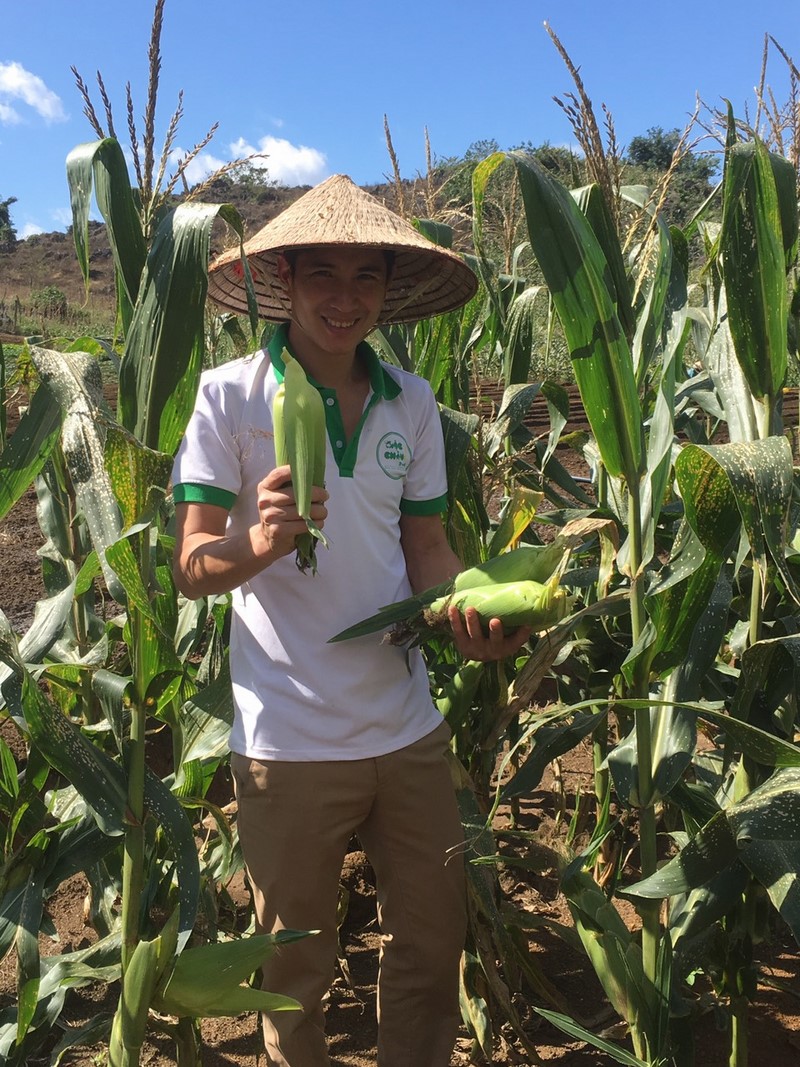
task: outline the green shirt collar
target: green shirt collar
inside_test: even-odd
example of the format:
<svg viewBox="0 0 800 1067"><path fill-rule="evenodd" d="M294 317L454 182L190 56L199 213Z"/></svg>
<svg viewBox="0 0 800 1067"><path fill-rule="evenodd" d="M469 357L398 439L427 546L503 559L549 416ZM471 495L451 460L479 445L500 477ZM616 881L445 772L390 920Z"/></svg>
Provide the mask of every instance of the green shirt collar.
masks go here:
<svg viewBox="0 0 800 1067"><path fill-rule="evenodd" d="M381 363L376 353L366 342L361 342L357 349L357 354L368 370L372 390L375 395L384 399L393 400L403 389ZM285 346L294 357L293 351L288 339L288 323L280 323L267 348L271 362L275 370L278 381L282 381L285 369L285 363L281 354ZM309 379L315 386L320 387L318 382Z"/></svg>

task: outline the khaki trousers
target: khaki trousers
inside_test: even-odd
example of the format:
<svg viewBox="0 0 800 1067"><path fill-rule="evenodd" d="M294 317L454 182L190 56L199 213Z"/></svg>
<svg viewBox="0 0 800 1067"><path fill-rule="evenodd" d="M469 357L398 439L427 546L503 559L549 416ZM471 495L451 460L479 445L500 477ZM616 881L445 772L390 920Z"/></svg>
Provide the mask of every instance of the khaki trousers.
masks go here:
<svg viewBox="0 0 800 1067"><path fill-rule="evenodd" d="M466 929L462 829L445 755L450 730L444 722L419 742L384 756L364 760L303 763L253 760L234 754L231 763L239 808L238 830L253 891L258 929L269 932L285 928L321 932L284 947L263 964L263 988L296 998L304 1009L263 1015L267 1063L279 1067L327 1067L330 1062L326 1047L322 1001L333 979L336 956L336 916L339 879L350 838L355 831L375 870L381 942L378 988L378 1067L448 1067L459 1024L458 969Z"/></svg>

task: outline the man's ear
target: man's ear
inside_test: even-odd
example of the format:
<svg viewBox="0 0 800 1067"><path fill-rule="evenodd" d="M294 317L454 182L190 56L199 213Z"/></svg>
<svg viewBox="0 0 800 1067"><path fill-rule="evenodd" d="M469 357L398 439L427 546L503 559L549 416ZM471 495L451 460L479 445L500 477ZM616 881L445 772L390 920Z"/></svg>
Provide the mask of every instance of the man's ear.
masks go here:
<svg viewBox="0 0 800 1067"><path fill-rule="evenodd" d="M277 275L284 287L288 288L291 282L293 275L292 267L287 259L282 253L277 253Z"/></svg>

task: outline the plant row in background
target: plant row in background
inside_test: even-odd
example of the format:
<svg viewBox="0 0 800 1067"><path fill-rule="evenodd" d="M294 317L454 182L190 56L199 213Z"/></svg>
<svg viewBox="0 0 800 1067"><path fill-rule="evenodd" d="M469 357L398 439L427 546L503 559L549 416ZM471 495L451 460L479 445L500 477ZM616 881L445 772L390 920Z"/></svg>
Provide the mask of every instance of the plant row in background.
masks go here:
<svg viewBox="0 0 800 1067"><path fill-rule="evenodd" d="M730 117L715 223L702 211L681 230L667 225L650 190L616 183L595 138L591 183L570 191L528 152L496 153L476 163L471 174L472 259L482 284L467 307L427 323L384 329L374 338L383 356L428 377L442 406L450 478L447 534L467 566L551 534L564 546L562 584L574 598L569 614L531 642L513 664L462 663L436 632L422 634L435 700L453 729L453 770L467 832L471 923L462 972L462 1009L479 1057L507 1039L536 1063L535 1028L520 1003L623 1064L693 1064L694 978L702 972L729 1016L730 1064L747 1063L748 1003L757 982L753 945L779 922L800 939L800 763L796 698L800 660L796 476L780 405L799 315L797 168ZM227 599L185 601L172 585L169 473L204 364L222 334L239 347L259 343L259 323L208 317L205 301L211 226L220 217L241 240L241 221L231 207L159 200L150 145L144 195L131 187L121 146L99 128L97 141L74 150L68 162L77 256L88 279L87 224L92 190L108 229L118 281L117 338L26 349L31 384L28 408L0 456L0 516L35 482L43 535L42 570L46 594L24 634L0 617L0 689L3 713L25 742L28 757L20 766L0 739L0 811L4 850L0 882L0 955L16 950L18 1002L0 1011L0 1057L19 1066L44 1053L55 1063L72 1045L107 1040L111 1064L137 1064L149 1026L173 1036L181 1065L199 1061L198 1018L289 1004L246 983L271 942L233 929L224 887L241 863L235 826L208 793L225 759L232 712L226 641ZM527 948L524 931L538 919L501 906L498 867L538 862L525 833L495 835L495 811L531 795L549 764L588 738L595 756L593 825L551 852L575 927L563 935L581 944L630 1040L611 1042L573 1018ZM87 909L98 940L86 949L43 959L38 943L51 893L80 871L89 885ZM567 391L557 379L530 380L531 364L558 336L562 338L592 431L579 445L592 479L577 482L559 459L568 413ZM60 1025L70 987L119 981L119 1009L76 1030ZM519 196L521 239L502 263L488 235L487 210L511 183ZM472 413L474 384L489 368L506 386L502 406L490 419ZM171 747L172 771L160 777L146 762L146 740L155 730ZM114 366L119 381L116 413L103 400L100 359ZM532 404L546 404L551 428L540 440L524 428ZM547 677L558 693L545 711L532 711L536 691ZM417 222L432 239L449 241L453 229L433 218ZM642 921L636 934L622 920L620 901L633 901ZM689 271L690 242L702 248L702 268ZM576 107L593 120L578 79Z"/></svg>

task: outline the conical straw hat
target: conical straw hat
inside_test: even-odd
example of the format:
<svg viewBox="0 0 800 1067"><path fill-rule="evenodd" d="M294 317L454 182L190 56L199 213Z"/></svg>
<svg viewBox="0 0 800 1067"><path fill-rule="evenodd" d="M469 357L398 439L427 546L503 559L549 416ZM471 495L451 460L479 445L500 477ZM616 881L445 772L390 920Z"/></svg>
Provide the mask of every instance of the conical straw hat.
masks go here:
<svg viewBox="0 0 800 1067"><path fill-rule="evenodd" d="M461 256L436 245L344 175L335 175L308 191L243 245L250 265L260 316L266 320L283 321L292 317L289 297L277 275L277 254L289 249L356 245L391 250L395 256L380 323L415 321L455 309L468 301L477 291L477 278ZM209 268L209 296L226 309L247 314L247 299L239 248L233 248L220 255Z"/></svg>

